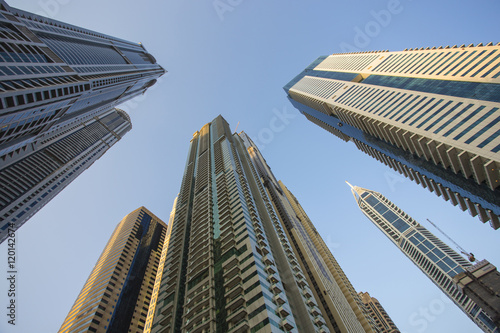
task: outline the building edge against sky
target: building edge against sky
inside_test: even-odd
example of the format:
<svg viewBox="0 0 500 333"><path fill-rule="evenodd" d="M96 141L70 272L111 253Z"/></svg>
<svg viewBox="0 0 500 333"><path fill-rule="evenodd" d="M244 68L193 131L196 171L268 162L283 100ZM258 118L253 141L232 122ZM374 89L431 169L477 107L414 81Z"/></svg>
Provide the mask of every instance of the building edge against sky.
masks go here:
<svg viewBox="0 0 500 333"><path fill-rule="evenodd" d="M377 192L352 185L348 183L358 206L366 217L377 227L444 293L484 332L495 333L500 332L500 328L496 326L485 310L460 291L452 279L473 265L456 252L381 194Z"/></svg>
<svg viewBox="0 0 500 333"><path fill-rule="evenodd" d="M317 249L306 227L307 222L301 222L294 209L260 153L245 133L233 134L225 120L220 115L195 133L191 142L181 187L167 238L169 243L161 276L155 283L155 289L158 293L155 310L148 313L146 332L169 332L181 330L209 330L215 332L240 332L265 328L269 330L282 328L289 331L326 332L376 332L369 318L363 317L364 323L357 318L368 311L353 310L360 304L343 293L332 273L328 256L321 252L326 249Z"/></svg>
<svg viewBox="0 0 500 333"><path fill-rule="evenodd" d="M10 7L5 1L0 0L0 36L4 41L0 46L0 133L0 219L0 241L5 240L7 227L16 230L44 205L96 160L131 128L130 119L126 113L115 109L117 105L144 93L165 71L147 51L142 44L131 42Z"/></svg>
<svg viewBox="0 0 500 333"><path fill-rule="evenodd" d="M412 49L396 52L379 51L337 54L319 57L284 87L292 104L311 121L345 141L353 141L358 149L373 157L438 195L484 222L489 221L494 229L500 228L500 126L500 44L477 45Z"/></svg>
<svg viewBox="0 0 500 333"><path fill-rule="evenodd" d="M140 207L124 217L115 229L95 266L63 323L59 331L60 333L81 332L141 332L144 328L156 277L163 254L163 247L167 231L167 225L160 219L144 207Z"/></svg>
<svg viewBox="0 0 500 333"><path fill-rule="evenodd" d="M359 295L362 301L368 309L370 315L375 321L381 332L382 333L400 333L399 330L383 307L377 299L373 297L367 292L360 292Z"/></svg>

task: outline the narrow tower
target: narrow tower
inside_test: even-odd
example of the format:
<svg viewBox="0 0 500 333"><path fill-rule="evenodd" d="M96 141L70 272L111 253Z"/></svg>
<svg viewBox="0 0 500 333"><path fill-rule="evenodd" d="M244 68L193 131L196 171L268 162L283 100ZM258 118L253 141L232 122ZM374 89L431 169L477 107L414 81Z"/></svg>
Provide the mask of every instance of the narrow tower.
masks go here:
<svg viewBox="0 0 500 333"><path fill-rule="evenodd" d="M453 282L453 278L473 265L465 259L390 201L379 193L352 185L348 183L359 207L366 216L435 284L471 319L485 332L500 332L498 328L484 310L459 290Z"/></svg>

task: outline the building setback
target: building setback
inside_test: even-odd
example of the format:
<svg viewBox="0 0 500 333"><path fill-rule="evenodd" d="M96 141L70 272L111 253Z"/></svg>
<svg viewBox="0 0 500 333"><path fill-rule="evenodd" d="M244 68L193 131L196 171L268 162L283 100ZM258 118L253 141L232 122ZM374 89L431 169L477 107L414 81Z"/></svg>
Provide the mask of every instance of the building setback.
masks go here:
<svg viewBox="0 0 500 333"><path fill-rule="evenodd" d="M174 332L272 332L284 330L294 332L371 332L371 326L365 321L366 330L330 272L329 267L300 223L283 191L257 149L245 133L233 134L223 117L219 116L195 133L191 141L185 171L175 209L175 214L168 237L169 243L160 281L155 311L149 313L145 332L159 333ZM310 280L314 278L320 288L329 287L333 290L320 290L321 300L316 298L317 293Z"/></svg>
<svg viewBox="0 0 500 333"><path fill-rule="evenodd" d="M377 299L373 297L371 297L369 293L365 292L360 292L359 295L362 301L368 310L370 315L375 322L381 333L400 333L399 330L383 307Z"/></svg>
<svg viewBox="0 0 500 333"><path fill-rule="evenodd" d="M500 44L477 45L412 49L396 52L379 51L337 54L319 57L284 87L292 104L311 121L345 141L353 141L357 148L438 195L484 222L488 221L495 230L500 227L500 67Z"/></svg>
<svg viewBox="0 0 500 333"><path fill-rule="evenodd" d="M468 269L472 264L457 253L380 193L355 186L349 184L357 204L363 213L437 286L481 329L485 332L498 333L500 330L482 308L458 289L453 280L454 277Z"/></svg>
<svg viewBox="0 0 500 333"><path fill-rule="evenodd" d="M5 239L7 226L15 230L44 205L61 189L61 176L55 171L74 168L74 159L84 159L99 141L106 144L106 148L98 148L101 152L83 165L79 165L78 175L125 133L119 126L111 128L102 122L113 113L113 120L119 115L130 129L130 119L124 112L115 110L115 106L145 92L165 71L141 44L131 42L13 8L4 1L0 0L0 63L0 241ZM96 132L91 133L84 147L78 143L79 137L89 130L86 126L93 126ZM64 179L64 186L76 178L77 172ZM44 189L49 182L53 188L49 196ZM62 146L54 153L54 146ZM116 139L106 137L107 133Z"/></svg>
<svg viewBox="0 0 500 333"><path fill-rule="evenodd" d="M82 332L127 332L142 333L144 328L158 268L160 264L162 251L167 231L167 225L161 220L144 207L140 207L123 218L114 231L95 266L60 329L59 333Z"/></svg>

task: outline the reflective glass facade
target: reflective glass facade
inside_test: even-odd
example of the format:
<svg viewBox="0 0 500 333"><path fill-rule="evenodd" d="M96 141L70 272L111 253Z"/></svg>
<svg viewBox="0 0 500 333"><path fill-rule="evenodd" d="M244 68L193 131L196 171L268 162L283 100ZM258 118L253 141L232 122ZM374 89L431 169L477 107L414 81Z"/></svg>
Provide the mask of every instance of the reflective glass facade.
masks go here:
<svg viewBox="0 0 500 333"><path fill-rule="evenodd" d="M428 277L472 320L485 332L500 332L500 328L496 327L493 322L483 310L457 288L453 282L453 277L462 272L471 264L398 207L378 192L372 191L355 186L350 187L358 205L364 214Z"/></svg>
<svg viewBox="0 0 500 333"><path fill-rule="evenodd" d="M498 55L500 46L491 44L485 45L406 50L399 52L365 52L321 56L284 87L292 104L308 119L345 141L352 141L359 149L452 203L484 222L489 222L494 229L500 228L500 99L500 59Z"/></svg>

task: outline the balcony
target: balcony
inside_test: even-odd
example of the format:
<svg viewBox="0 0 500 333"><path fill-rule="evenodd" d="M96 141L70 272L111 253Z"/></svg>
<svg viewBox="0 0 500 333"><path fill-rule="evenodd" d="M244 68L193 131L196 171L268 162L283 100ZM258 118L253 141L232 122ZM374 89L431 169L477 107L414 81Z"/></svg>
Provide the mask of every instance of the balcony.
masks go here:
<svg viewBox="0 0 500 333"><path fill-rule="evenodd" d="M223 243L221 247L222 253L223 253L232 248L235 246L236 242L233 237L230 240L225 243Z"/></svg>
<svg viewBox="0 0 500 333"><path fill-rule="evenodd" d="M206 332L206 330L210 328L210 325L212 321L210 318L203 318L203 319L199 321L192 325L192 327L186 326L186 330L184 331L187 333L199 333Z"/></svg>
<svg viewBox="0 0 500 333"><path fill-rule="evenodd" d="M227 316L227 322L233 323L235 324L239 322L246 317L247 313L246 308L247 307L243 305L233 311L230 312Z"/></svg>
<svg viewBox="0 0 500 333"><path fill-rule="evenodd" d="M301 280L297 280L297 283L300 288L304 288L303 287L307 286L307 284L305 280L303 279L299 279Z"/></svg>
<svg viewBox="0 0 500 333"><path fill-rule="evenodd" d="M224 262L223 263L223 267L228 270L239 263L239 260L237 256L231 256Z"/></svg>
<svg viewBox="0 0 500 333"><path fill-rule="evenodd" d="M279 281L277 277L273 274L269 274L267 278L267 280L271 282L273 284L278 283Z"/></svg>
<svg viewBox="0 0 500 333"><path fill-rule="evenodd" d="M243 293L236 295L236 297L235 297L226 303L226 309L229 311L233 311L238 308L244 305L245 303L245 298L243 297Z"/></svg>
<svg viewBox="0 0 500 333"><path fill-rule="evenodd" d="M209 309L209 298L197 303L191 307L187 309L184 316L185 316L189 315L192 319L193 318L198 315L198 314L203 312L208 309Z"/></svg>
<svg viewBox="0 0 500 333"><path fill-rule="evenodd" d="M306 303L308 306L312 306L316 305L316 304L315 300L311 297L312 298L307 298Z"/></svg>
<svg viewBox="0 0 500 333"><path fill-rule="evenodd" d="M241 283L240 283L236 285L231 289L226 291L225 294L226 298L231 299L232 299L243 292L243 287Z"/></svg>
<svg viewBox="0 0 500 333"><path fill-rule="evenodd" d="M305 278L301 271L297 271L295 275L297 279L298 279L300 280L305 279Z"/></svg>
<svg viewBox="0 0 500 333"><path fill-rule="evenodd" d="M276 309L276 313L283 318L289 315L290 314L289 311L288 311L282 306L281 306Z"/></svg>
<svg viewBox="0 0 500 333"><path fill-rule="evenodd" d="M270 288L273 293L277 294L281 292L282 291L280 287L276 284L272 284Z"/></svg>
<svg viewBox="0 0 500 333"><path fill-rule="evenodd" d="M273 302L279 305L285 304L286 303L285 299L282 296L282 294L276 294L273 298Z"/></svg>
<svg viewBox="0 0 500 333"><path fill-rule="evenodd" d="M235 275L231 278L224 279L224 287L229 290L233 288L234 286L242 281L241 277L238 273L237 275Z"/></svg>
<svg viewBox="0 0 500 333"><path fill-rule="evenodd" d="M314 323L318 326L320 327L326 325L322 317L320 316L316 316L314 319Z"/></svg>
<svg viewBox="0 0 500 333"><path fill-rule="evenodd" d="M280 323L280 325L285 331L289 331L293 329L294 327L287 319L283 319Z"/></svg>
<svg viewBox="0 0 500 333"><path fill-rule="evenodd" d="M230 327L228 331L228 333L239 333L248 332L248 331L250 327L247 320L243 320L232 326Z"/></svg>
<svg viewBox="0 0 500 333"><path fill-rule="evenodd" d="M224 267L223 273L223 277L226 279L232 278L232 277L240 272L240 268L238 266L234 266L230 268L226 268Z"/></svg>
<svg viewBox="0 0 500 333"><path fill-rule="evenodd" d="M274 263L270 258L270 257L266 255L262 257L262 262L263 262L267 265L274 265Z"/></svg>
<svg viewBox="0 0 500 333"><path fill-rule="evenodd" d="M270 274L275 274L276 272L276 268L275 270L274 266L270 265L267 265L265 268L266 271Z"/></svg>
<svg viewBox="0 0 500 333"><path fill-rule="evenodd" d="M205 252L194 254L190 257L193 258L188 264L188 265L193 267L203 262L204 262L208 261L211 253L210 251L203 251Z"/></svg>
<svg viewBox="0 0 500 333"><path fill-rule="evenodd" d="M321 315L321 312L317 306L314 306L310 308L310 313L314 316L316 317L317 316Z"/></svg>

